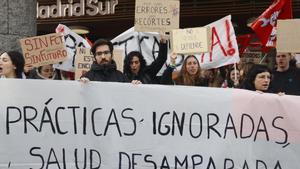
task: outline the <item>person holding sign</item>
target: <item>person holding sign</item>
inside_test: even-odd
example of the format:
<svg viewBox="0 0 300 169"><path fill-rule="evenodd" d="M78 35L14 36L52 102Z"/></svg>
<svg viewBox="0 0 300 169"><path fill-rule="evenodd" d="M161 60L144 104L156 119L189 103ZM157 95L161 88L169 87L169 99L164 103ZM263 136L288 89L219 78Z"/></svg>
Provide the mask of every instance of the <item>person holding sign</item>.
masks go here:
<svg viewBox="0 0 300 169"><path fill-rule="evenodd" d="M178 76L173 80L172 77L172 73L173 71L176 67L175 63L177 56L174 52L171 56L171 62L167 68L164 72L161 78L161 84L173 84L178 85L197 86L208 86L208 80L202 77L201 74L201 70L199 62L195 56L193 55L188 55L184 61L181 69Z"/></svg>
<svg viewBox="0 0 300 169"><path fill-rule="evenodd" d="M91 68L89 71L82 75L83 76L79 80L84 82L91 81L97 81L116 82L128 82L128 80L124 74L116 69L116 64L114 60L113 59L113 44L109 41L105 39L98 39L93 45L91 49L95 61L92 63Z"/></svg>
<svg viewBox="0 0 300 169"><path fill-rule="evenodd" d="M266 92L270 93L270 87L269 89L271 78L271 72L269 68L265 65L254 65L249 71L244 80L241 86L242 89L246 89L248 90L262 92Z"/></svg>
<svg viewBox="0 0 300 169"><path fill-rule="evenodd" d="M11 51L1 54L0 59L0 74L1 78L17 78L21 79L24 77L24 73L23 73L25 61L21 53L20 53L16 51Z"/></svg>
<svg viewBox="0 0 300 169"><path fill-rule="evenodd" d="M128 54L125 58L124 63L124 73L127 78L131 81L133 80L137 80L144 84L151 84L155 83L157 73L158 73L167 59L167 41L162 34L161 37L158 56L151 64L151 65L146 66L146 62L142 54L138 51L133 51Z"/></svg>

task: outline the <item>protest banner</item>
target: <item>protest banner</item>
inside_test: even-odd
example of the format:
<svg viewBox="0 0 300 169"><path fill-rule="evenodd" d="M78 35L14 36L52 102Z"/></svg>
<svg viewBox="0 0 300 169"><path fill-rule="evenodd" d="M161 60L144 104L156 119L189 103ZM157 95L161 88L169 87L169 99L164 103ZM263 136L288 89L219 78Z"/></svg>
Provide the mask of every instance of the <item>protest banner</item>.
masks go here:
<svg viewBox="0 0 300 169"><path fill-rule="evenodd" d="M212 29L211 51L209 53L205 53L201 54L199 60L202 68L206 69L215 68L231 64L238 63L240 60L238 47L234 30L231 20L231 15L229 15L225 17L208 25L206 25Z"/></svg>
<svg viewBox="0 0 300 169"><path fill-rule="evenodd" d="M65 45L67 49L67 59L63 62L58 63L53 65L54 68L66 71L73 72L75 71L75 64L76 48L79 47L87 48L91 48L91 47L87 41L82 37L74 32L69 28L66 26L62 24L59 24L56 29L57 34L58 33L62 33L64 35Z"/></svg>
<svg viewBox="0 0 300 169"><path fill-rule="evenodd" d="M67 52L65 47L64 40L62 34L58 33L54 33L52 34L38 36L26 38L20 40L21 46L23 53L26 65L31 65L35 67L56 63L63 61L67 59Z"/></svg>
<svg viewBox="0 0 300 169"><path fill-rule="evenodd" d="M163 168L186 169L191 168L224 169L234 168L253 169L297 169L300 165L300 149L299 96L279 96L275 94L260 93L238 89L222 89L199 87L148 85L136 85L122 83L92 82L85 84L75 81L54 81L6 79L0 82L1 103L0 108L0 168L19 169L36 169L57 168L72 169L77 168L102 169L148 169Z"/></svg>
<svg viewBox="0 0 300 169"><path fill-rule="evenodd" d="M184 54L190 54L203 53L210 52L211 46L211 29L208 27L204 27L202 28L194 28L180 29L172 30L171 33L171 43L172 51L173 53Z"/></svg>
<svg viewBox="0 0 300 169"><path fill-rule="evenodd" d="M124 59L126 55L132 51L139 51L143 56L146 61L146 64L149 65L158 57L159 49L159 42L160 38L158 33L148 32L147 33L139 32L134 31L134 27L132 27L118 36L112 40L111 40L114 45L114 49L122 50L123 51L121 56ZM157 75L161 75L164 69L163 67Z"/></svg>
<svg viewBox="0 0 300 169"><path fill-rule="evenodd" d="M92 64L94 60L94 57L90 50L90 48L77 48L75 59L75 79L79 79L83 74L90 70ZM123 51L118 49L115 49L113 52L113 58L116 63L117 67L117 70L123 72L123 60L122 55Z"/></svg>
<svg viewBox="0 0 300 169"><path fill-rule="evenodd" d="M286 20L278 20L277 23L277 48L276 46L277 52L289 52L295 53L300 52L300 29L300 19L290 19Z"/></svg>
<svg viewBox="0 0 300 169"><path fill-rule="evenodd" d="M168 32L173 29L178 29L179 27L180 8L180 4L179 0L136 0L135 7L135 26L134 24L135 31L142 32Z"/></svg>
<svg viewBox="0 0 300 169"><path fill-rule="evenodd" d="M212 29L211 52L201 54L196 56L200 62L201 68L205 69L216 68L226 65L231 64L238 63L240 59L238 47L234 30L231 20L231 14L221 19L208 25L206 25ZM144 32L146 33L138 32L134 31L134 28L130 28L112 40L114 44L114 48L124 50L123 57L127 54L132 51L140 51L146 60L147 64L149 64L157 57L159 49L159 33ZM178 65L181 66L184 59L184 55L178 57ZM158 73L161 75L165 67Z"/></svg>

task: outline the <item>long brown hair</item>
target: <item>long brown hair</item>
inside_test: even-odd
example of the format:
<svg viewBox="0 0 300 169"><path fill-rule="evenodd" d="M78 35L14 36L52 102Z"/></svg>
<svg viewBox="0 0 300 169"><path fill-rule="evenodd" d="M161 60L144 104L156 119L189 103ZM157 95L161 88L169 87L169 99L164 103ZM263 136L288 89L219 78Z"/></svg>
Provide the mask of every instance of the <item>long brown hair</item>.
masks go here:
<svg viewBox="0 0 300 169"><path fill-rule="evenodd" d="M196 86L203 85L204 81L204 80L201 75L201 70L199 62L197 58L193 55L188 55L184 61L181 69L177 78L174 80L176 84L183 85L192 86ZM192 57L197 61L198 67L197 73L195 75L191 75L188 73L186 68L187 62L188 59L190 58Z"/></svg>

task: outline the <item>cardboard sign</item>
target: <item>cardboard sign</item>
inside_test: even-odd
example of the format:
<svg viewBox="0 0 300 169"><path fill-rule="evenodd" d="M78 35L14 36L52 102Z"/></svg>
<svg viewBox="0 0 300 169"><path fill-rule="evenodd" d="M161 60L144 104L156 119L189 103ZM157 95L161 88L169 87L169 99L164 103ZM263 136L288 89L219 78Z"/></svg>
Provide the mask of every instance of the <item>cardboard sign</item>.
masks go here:
<svg viewBox="0 0 300 169"><path fill-rule="evenodd" d="M75 65L75 79L79 79L83 74L90 70L92 64L94 60L94 57L90 50L90 48L76 48ZM114 49L113 56L114 61L115 61L117 66L117 70L123 72L123 60L122 53L123 55L123 50L118 49Z"/></svg>
<svg viewBox="0 0 300 169"><path fill-rule="evenodd" d="M135 31L144 32L167 32L173 29L178 29L179 27L179 22L180 2L177 0L136 0L135 13Z"/></svg>
<svg viewBox="0 0 300 169"><path fill-rule="evenodd" d="M183 54L198 53L203 53L210 52L211 40L211 29L208 27L204 27L202 28L194 28L182 29L172 30L171 35L171 41L172 51L175 53Z"/></svg>
<svg viewBox="0 0 300 169"><path fill-rule="evenodd" d="M79 79L83 74L90 70L91 66L91 65L93 62L94 57L92 53L90 52L90 48L77 48L75 59L75 80Z"/></svg>
<svg viewBox="0 0 300 169"><path fill-rule="evenodd" d="M300 52L300 19L290 19L286 20L278 20L277 25L277 52L291 52L293 53Z"/></svg>
<svg viewBox="0 0 300 169"><path fill-rule="evenodd" d="M123 72L124 63L123 54L124 51L120 49L114 49L113 54L113 59L116 63L117 67L117 71L118 70L122 72Z"/></svg>
<svg viewBox="0 0 300 169"><path fill-rule="evenodd" d="M29 64L35 67L61 62L67 59L67 51L64 43L64 39L62 34L58 33L55 33L51 34L21 39L20 41L25 61L25 64Z"/></svg>

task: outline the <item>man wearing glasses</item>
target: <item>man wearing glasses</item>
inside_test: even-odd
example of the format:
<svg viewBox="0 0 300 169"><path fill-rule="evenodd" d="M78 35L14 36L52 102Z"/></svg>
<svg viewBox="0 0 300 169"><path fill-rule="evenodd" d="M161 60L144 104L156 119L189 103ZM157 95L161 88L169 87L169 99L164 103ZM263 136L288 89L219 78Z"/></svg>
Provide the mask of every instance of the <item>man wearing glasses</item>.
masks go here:
<svg viewBox="0 0 300 169"><path fill-rule="evenodd" d="M109 41L105 39L98 39L93 45L91 49L91 51L94 56L94 61L92 65L91 64L91 69L87 72L81 77L80 81L86 82L89 81L96 81L117 82L128 82L128 80L123 74L123 73L117 70L115 61L113 59L113 44Z"/></svg>

